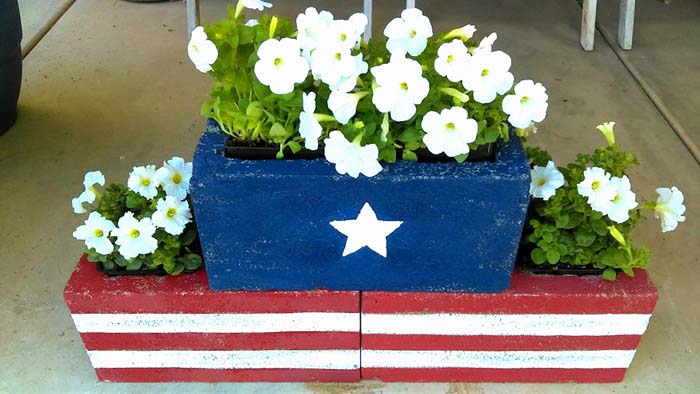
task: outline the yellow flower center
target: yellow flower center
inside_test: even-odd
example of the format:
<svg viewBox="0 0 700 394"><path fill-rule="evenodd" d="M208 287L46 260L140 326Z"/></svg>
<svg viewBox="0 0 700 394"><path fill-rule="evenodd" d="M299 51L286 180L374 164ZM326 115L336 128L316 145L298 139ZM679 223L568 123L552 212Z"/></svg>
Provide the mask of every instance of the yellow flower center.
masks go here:
<svg viewBox="0 0 700 394"><path fill-rule="evenodd" d="M177 213L176 209L171 207L171 208L168 209L166 214L169 218L173 218L176 214Z"/></svg>
<svg viewBox="0 0 700 394"><path fill-rule="evenodd" d="M520 101L521 103L522 104L523 104L529 101L529 97L527 96L523 96Z"/></svg>
<svg viewBox="0 0 700 394"><path fill-rule="evenodd" d="M408 84L405 82L401 82L400 87L403 90L408 90Z"/></svg>
<svg viewBox="0 0 700 394"><path fill-rule="evenodd" d="M542 178L540 179L539 179L537 183L539 185L537 186L542 186L546 184L546 179Z"/></svg>
<svg viewBox="0 0 700 394"><path fill-rule="evenodd" d="M198 47L196 44L192 44L191 47L193 51L198 52L199 52L199 48Z"/></svg>
<svg viewBox="0 0 700 394"><path fill-rule="evenodd" d="M341 53L336 53L335 55L335 59L339 61L340 61L342 57Z"/></svg>
<svg viewBox="0 0 700 394"><path fill-rule="evenodd" d="M140 235L140 232L136 229L132 229L129 233L129 236L135 239L136 237L137 239Z"/></svg>
<svg viewBox="0 0 700 394"><path fill-rule="evenodd" d="M274 61L274 65L277 66L281 65L283 61L282 58L275 58Z"/></svg>
<svg viewBox="0 0 700 394"><path fill-rule="evenodd" d="M613 202L618 202L620 198L621 198L619 194L616 194L616 195L612 201Z"/></svg>
<svg viewBox="0 0 700 394"><path fill-rule="evenodd" d="M482 78L483 77L486 77L489 73L490 72L489 69L483 69L481 73Z"/></svg>
<svg viewBox="0 0 700 394"><path fill-rule="evenodd" d="M451 131L455 130L456 127L454 123L452 122L450 122L445 125L445 127L446 129Z"/></svg>
<svg viewBox="0 0 700 394"><path fill-rule="evenodd" d="M94 236L98 238L99 238L103 237L104 233L101 229L95 229L94 232Z"/></svg>
<svg viewBox="0 0 700 394"><path fill-rule="evenodd" d="M599 188L600 184L600 182L596 180L597 181L593 181L591 185L591 189L593 190L597 190Z"/></svg>
<svg viewBox="0 0 700 394"><path fill-rule="evenodd" d="M415 37L417 34L416 30L411 30L410 35L411 38L415 38Z"/></svg>
<svg viewBox="0 0 700 394"><path fill-rule="evenodd" d="M144 186L149 186L151 182L152 181L148 178L141 178L141 184Z"/></svg>
<svg viewBox="0 0 700 394"><path fill-rule="evenodd" d="M447 61L449 63L450 63L454 61L454 56L450 54L449 56L448 54Z"/></svg>
<svg viewBox="0 0 700 394"><path fill-rule="evenodd" d="M344 42L345 41L347 40L347 34L345 33L341 33L340 38L340 40Z"/></svg>
<svg viewBox="0 0 700 394"><path fill-rule="evenodd" d="M175 184L180 184L182 181L182 175L179 173L175 173L172 177L172 182Z"/></svg>

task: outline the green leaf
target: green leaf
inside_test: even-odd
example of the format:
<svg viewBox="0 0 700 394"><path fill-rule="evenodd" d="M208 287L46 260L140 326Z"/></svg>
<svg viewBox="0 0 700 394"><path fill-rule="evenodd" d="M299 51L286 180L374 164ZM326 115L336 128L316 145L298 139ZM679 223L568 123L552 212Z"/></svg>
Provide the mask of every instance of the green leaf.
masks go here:
<svg viewBox="0 0 700 394"><path fill-rule="evenodd" d="M202 266L202 257L196 254L191 253L183 256L178 260L183 264L185 268L189 270L193 270L198 268Z"/></svg>
<svg viewBox="0 0 700 394"><path fill-rule="evenodd" d="M558 250L553 249L549 249L546 253L546 258L548 263L551 264L555 264L559 262L560 258L560 254Z"/></svg>
<svg viewBox="0 0 700 394"><path fill-rule="evenodd" d="M106 262L102 262L102 265L103 269L108 270L113 270L115 269L115 265L113 261L104 261Z"/></svg>
<svg viewBox="0 0 700 394"><path fill-rule="evenodd" d="M611 281L615 281L616 279L617 274L615 270L612 268L606 268L603 272L603 274L602 275L605 280Z"/></svg>
<svg viewBox="0 0 700 394"><path fill-rule="evenodd" d="M197 231L194 227L188 226L184 232L179 236L180 245L185 246L187 246L193 243L197 237Z"/></svg>
<svg viewBox="0 0 700 394"><path fill-rule="evenodd" d="M126 270L131 271L136 271L140 269L142 265L142 262L139 260L135 260L130 262L126 265Z"/></svg>
<svg viewBox="0 0 700 394"><path fill-rule="evenodd" d="M289 141L287 144L287 146L291 149L293 153L295 153L299 152L302 148L300 144L295 141Z"/></svg>
<svg viewBox="0 0 700 394"><path fill-rule="evenodd" d="M411 151L407 150L403 150L402 153L402 159L404 160L413 161L417 161L417 157L415 153Z"/></svg>
<svg viewBox="0 0 700 394"><path fill-rule="evenodd" d="M592 244L596 237L596 235L592 232L581 229L578 229L574 234L575 240L578 246L589 246Z"/></svg>
<svg viewBox="0 0 700 394"><path fill-rule="evenodd" d="M536 248L531 251L530 255L534 263L539 265L544 263L546 260L546 256L545 252L541 249L540 248Z"/></svg>
<svg viewBox="0 0 700 394"><path fill-rule="evenodd" d="M556 226L560 228L566 228L569 222L569 216L565 214L556 218Z"/></svg>

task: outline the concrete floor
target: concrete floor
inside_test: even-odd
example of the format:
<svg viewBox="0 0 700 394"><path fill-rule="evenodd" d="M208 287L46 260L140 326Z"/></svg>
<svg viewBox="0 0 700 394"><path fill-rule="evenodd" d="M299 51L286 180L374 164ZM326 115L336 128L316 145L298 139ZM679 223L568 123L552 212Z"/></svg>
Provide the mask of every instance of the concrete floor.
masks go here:
<svg viewBox="0 0 700 394"><path fill-rule="evenodd" d="M0 393L70 393L83 392L116 393L204 392L431 393L578 393L601 392L636 393L693 393L700 387L700 299L696 282L700 274L697 246L700 232L700 167L599 35L595 52L585 53L577 45L581 10L574 0L541 0L535 8L527 2L507 0L453 2L446 0L432 1L425 8L438 31L474 22L482 33L499 32L498 46L511 54L517 78L533 78L546 84L550 95L549 116L532 142L556 151L554 157L561 163L604 142L594 127L603 121L616 120L619 142L637 154L642 164L631 172L632 182L641 199L653 199L655 187L676 185L686 194L687 220L676 232L661 235L655 218L641 224L635 240L653 249L650 271L661 292L658 307L624 382L614 385L426 384L385 384L373 381L350 385L317 384L98 384L62 298L62 290L80 254L81 245L70 236L81 220L71 212L70 199L78 193L83 172L101 168L109 181L124 181L132 165L159 162L175 154L190 157L204 122L199 115L199 104L206 98L209 78L195 71L186 56L185 9L181 2L146 4L99 0L81 0L66 13L26 59L18 125L0 139L0 283ZM680 91L688 103L697 103L700 97L696 84L700 54L688 38L671 43L656 36L692 31L695 20L660 18L657 5L639 1L635 51L629 54L642 70L642 58L648 56L648 71L665 84L669 105ZM277 14L294 15L309 3L331 9L340 16L361 8L361 2L294 1L277 4L274 9ZM401 0L377 3L375 33L400 9ZM671 105L687 129L698 130L697 106ZM225 15L224 0L203 1L203 18L212 20ZM674 0L670 7L690 7L689 2ZM660 77L655 70L674 78Z"/></svg>

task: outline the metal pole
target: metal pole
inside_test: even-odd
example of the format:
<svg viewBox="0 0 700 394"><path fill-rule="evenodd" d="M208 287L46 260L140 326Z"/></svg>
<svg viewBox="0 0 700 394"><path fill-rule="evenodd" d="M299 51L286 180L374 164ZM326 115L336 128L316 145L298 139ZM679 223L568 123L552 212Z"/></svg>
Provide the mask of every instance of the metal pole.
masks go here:
<svg viewBox="0 0 700 394"><path fill-rule="evenodd" d="M190 36L192 31L200 24L199 0L186 0L187 11L188 31L188 37Z"/></svg>

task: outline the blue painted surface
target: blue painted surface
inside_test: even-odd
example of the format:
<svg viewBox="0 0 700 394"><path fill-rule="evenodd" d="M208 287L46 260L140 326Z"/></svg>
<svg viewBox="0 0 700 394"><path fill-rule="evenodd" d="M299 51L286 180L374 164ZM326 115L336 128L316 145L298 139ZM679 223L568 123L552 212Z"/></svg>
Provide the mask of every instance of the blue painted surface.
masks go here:
<svg viewBox="0 0 700 394"><path fill-rule="evenodd" d="M498 292L508 289L528 204L529 166L519 139L515 137L499 148L495 162L467 163L429 163L399 162L384 166L384 170L373 178L340 176L326 160L284 160L244 161L224 158L221 153L225 138L211 122L195 152L191 192L210 285L213 290L305 290L320 288L344 290ZM356 218L365 201L370 204L380 220L395 220L405 222L387 238L388 257L384 258L366 247L343 258L342 253L347 238L328 223L334 220L351 220Z"/></svg>

